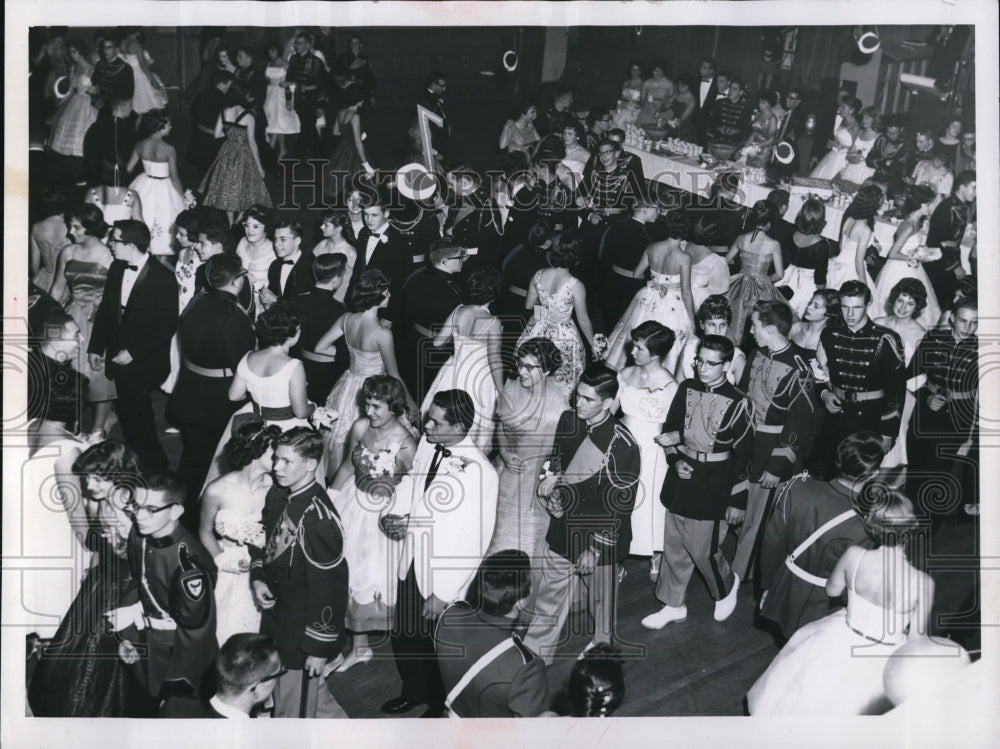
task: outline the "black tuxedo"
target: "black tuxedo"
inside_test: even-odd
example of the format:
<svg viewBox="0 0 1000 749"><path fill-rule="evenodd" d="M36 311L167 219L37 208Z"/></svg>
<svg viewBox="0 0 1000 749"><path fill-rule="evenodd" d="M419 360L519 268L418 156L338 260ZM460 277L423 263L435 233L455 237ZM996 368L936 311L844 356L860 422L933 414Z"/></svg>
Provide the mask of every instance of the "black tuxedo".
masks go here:
<svg viewBox="0 0 1000 749"><path fill-rule="evenodd" d="M303 249L299 258L294 264L285 284L284 290L281 289L281 272L284 262L281 258L276 258L268 268L268 289L280 298L293 299L299 295L310 291L314 285L314 278L312 268L313 254Z"/></svg>
<svg viewBox="0 0 1000 749"><path fill-rule="evenodd" d="M174 275L150 256L139 272L126 306L120 305L122 284L126 263L117 260L111 264L102 299L95 314L88 352L105 357L105 372L116 384L119 406L119 418L125 441L138 455L145 468L166 467L167 460L157 436L150 395L167 377L170 371L170 345L178 323L178 304L177 287ZM127 350L134 360L128 365L115 364L112 360L121 350Z"/></svg>
<svg viewBox="0 0 1000 749"><path fill-rule="evenodd" d="M372 269L378 269L388 276L390 281L390 318L394 318L400 301L403 284L416 268L409 244L403 236L393 226L389 225L381 232L386 238L385 242L377 241L369 260L367 256L368 243L372 233L366 226L359 233L357 247L357 257L347 299L349 304L353 290L364 271Z"/></svg>
<svg viewBox="0 0 1000 749"><path fill-rule="evenodd" d="M448 352L432 347L433 336L427 332L436 333L438 328L443 325L449 314L462 302L461 281L457 274L451 275L434 267L427 267L414 272L402 289L401 318L406 323L395 335L397 357L401 374L411 393L419 400L427 393L438 371L447 359Z"/></svg>
<svg viewBox="0 0 1000 749"><path fill-rule="evenodd" d="M706 131L708 127L710 114L718 95L717 79L713 75L704 103L701 102L700 94L701 78L697 79L692 93L695 99L695 108L691 117L692 124L699 144L704 145Z"/></svg>

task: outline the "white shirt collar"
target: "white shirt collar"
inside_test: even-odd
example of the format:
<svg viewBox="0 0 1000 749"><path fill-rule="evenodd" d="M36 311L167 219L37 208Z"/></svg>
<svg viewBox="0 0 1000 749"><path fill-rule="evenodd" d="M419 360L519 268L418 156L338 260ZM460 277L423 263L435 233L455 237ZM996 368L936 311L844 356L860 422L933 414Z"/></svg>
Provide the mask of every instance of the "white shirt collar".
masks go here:
<svg viewBox="0 0 1000 749"><path fill-rule="evenodd" d="M145 265L149 261L150 255L148 252L142 254L141 259L140 259L133 263L127 263L136 266L135 272L128 268L126 268L126 272L132 272L137 273L141 271Z"/></svg>
<svg viewBox="0 0 1000 749"><path fill-rule="evenodd" d="M389 227L389 222L387 221L381 226L375 230L371 230L371 237L377 237L385 234Z"/></svg>
<svg viewBox="0 0 1000 749"><path fill-rule="evenodd" d="M231 719L250 719L250 716L234 707L223 702L215 695L209 701L211 707L224 717Z"/></svg>
<svg viewBox="0 0 1000 749"><path fill-rule="evenodd" d="M286 261L292 261L291 266L292 268L298 261L302 257L302 252L301 247L291 255L285 258L282 258L283 263Z"/></svg>

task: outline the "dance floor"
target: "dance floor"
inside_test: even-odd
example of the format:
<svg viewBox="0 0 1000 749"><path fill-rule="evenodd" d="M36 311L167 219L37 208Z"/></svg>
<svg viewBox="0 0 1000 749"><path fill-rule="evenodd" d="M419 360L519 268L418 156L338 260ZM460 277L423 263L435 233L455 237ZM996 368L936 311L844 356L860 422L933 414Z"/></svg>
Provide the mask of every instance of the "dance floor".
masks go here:
<svg viewBox="0 0 1000 749"><path fill-rule="evenodd" d="M627 697L617 716L742 716L744 695L779 649L770 633L755 623L752 583L743 584L735 613L724 623L713 621L714 603L696 573L688 590L688 617L685 622L671 624L659 631L644 630L639 620L658 608L648 576L648 560L630 558L625 565L627 572L620 588L617 633L626 656ZM974 581L975 524L967 522L945 522L932 537L928 569L936 584L931 634L942 634L953 627L949 617L960 615ZM351 718L385 718L379 710L380 703L398 694L400 684L388 640L379 642L372 638L375 657L370 663L356 666L347 673L331 675L329 687ZM586 613L573 615L567 626L566 640L549 672L549 685L553 692L564 683L577 656L590 639ZM178 462L181 446L179 436L161 433L161 439L173 466ZM157 393L153 404L161 430L166 427L163 416L167 397ZM734 539L731 533L724 548L731 553ZM418 717L421 707L402 717ZM121 438L116 426L111 438Z"/></svg>

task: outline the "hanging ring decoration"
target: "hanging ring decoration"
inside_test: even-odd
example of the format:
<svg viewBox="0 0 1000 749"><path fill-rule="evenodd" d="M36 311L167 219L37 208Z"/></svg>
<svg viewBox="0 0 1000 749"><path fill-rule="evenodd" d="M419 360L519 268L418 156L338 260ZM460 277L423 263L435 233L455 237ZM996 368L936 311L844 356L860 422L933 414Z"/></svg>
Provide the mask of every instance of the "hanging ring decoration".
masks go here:
<svg viewBox="0 0 1000 749"><path fill-rule="evenodd" d="M871 54L879 49L881 42L876 29L875 30L865 32L858 38L857 43L858 49L865 54Z"/></svg>
<svg viewBox="0 0 1000 749"><path fill-rule="evenodd" d="M514 49L509 49L502 55L502 63L505 70L509 72L513 72L516 70L518 63L518 56Z"/></svg>

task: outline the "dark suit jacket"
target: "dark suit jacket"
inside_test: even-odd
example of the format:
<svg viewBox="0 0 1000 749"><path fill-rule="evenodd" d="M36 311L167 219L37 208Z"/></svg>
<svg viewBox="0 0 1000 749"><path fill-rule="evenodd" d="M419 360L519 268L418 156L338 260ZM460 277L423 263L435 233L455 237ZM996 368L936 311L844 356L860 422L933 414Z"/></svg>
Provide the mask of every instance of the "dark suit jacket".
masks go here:
<svg viewBox="0 0 1000 749"><path fill-rule="evenodd" d="M310 251L302 250L299 259L293 266L285 285L283 292L280 283L283 260L277 257L268 268L268 289L280 298L293 299L300 294L310 291L314 285L314 278L312 270L313 255Z"/></svg>
<svg viewBox="0 0 1000 749"><path fill-rule="evenodd" d="M161 384L170 372L170 345L178 323L178 297L175 276L151 256L139 273L125 309L120 306L123 275L127 264L118 260L111 264L102 299L95 314L88 352L105 356L105 372L111 380L121 376L132 377L152 386ZM126 348L133 358L133 362L125 366L116 365L111 359Z"/></svg>
<svg viewBox="0 0 1000 749"><path fill-rule="evenodd" d="M401 300L401 293L403 285L416 268L409 244L391 224L384 231L387 241L377 243L372 253L370 260L366 260L368 242L371 232L366 226L358 233L357 256L350 288L346 298L349 304L353 290L364 271L377 268L390 278L390 311L396 310Z"/></svg>
<svg viewBox="0 0 1000 749"><path fill-rule="evenodd" d="M187 697L171 697L159 708L158 718L189 719L226 719L213 708L208 698L202 699Z"/></svg>
<svg viewBox="0 0 1000 749"><path fill-rule="evenodd" d="M701 82L700 78L696 79L695 85L695 89L690 92L694 95L695 103L695 108L691 117L692 124L699 139L699 142L703 142L708 123L709 116L712 108L718 96L717 78L713 77L703 106L700 101L700 90Z"/></svg>

